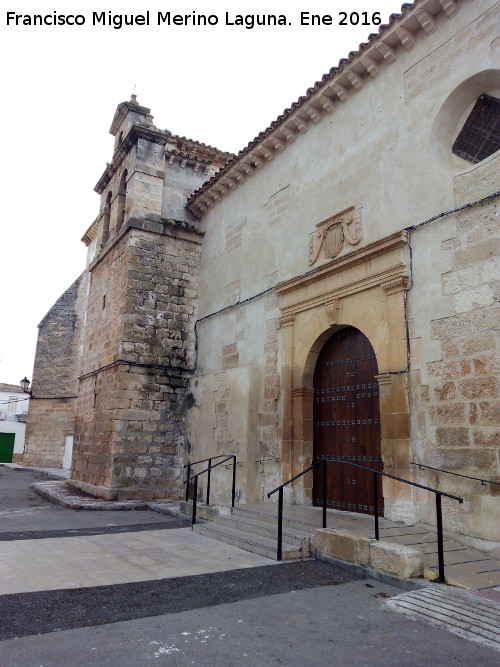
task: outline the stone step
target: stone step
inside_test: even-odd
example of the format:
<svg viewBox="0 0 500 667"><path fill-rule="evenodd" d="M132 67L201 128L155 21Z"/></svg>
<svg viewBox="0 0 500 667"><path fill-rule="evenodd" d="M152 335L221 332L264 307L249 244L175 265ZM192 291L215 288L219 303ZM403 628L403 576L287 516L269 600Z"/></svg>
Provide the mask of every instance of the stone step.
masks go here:
<svg viewBox="0 0 500 667"><path fill-rule="evenodd" d="M252 518L256 520L278 526L277 525L278 519L278 508L276 504L275 513L269 513L264 507L262 511L260 511L254 508L247 508L243 505L235 507L232 511L232 516L238 516ZM313 529L321 527L320 523L314 523L302 519L283 516L283 527L294 529L311 535Z"/></svg>
<svg viewBox="0 0 500 667"><path fill-rule="evenodd" d="M276 560L277 540L268 538L211 522L199 523L193 526L193 530L198 534L215 539L248 551ZM309 554L304 554L300 545L283 542L282 546L282 556L283 560L308 558Z"/></svg>
<svg viewBox="0 0 500 667"><path fill-rule="evenodd" d="M277 533L278 531L277 522L274 523L266 521L262 521L251 516L233 514L229 516L218 516L213 519L214 524L226 526L245 532L277 540ZM301 544L303 550L308 551L310 548L310 541L311 533L297 529L283 526L283 540L292 544Z"/></svg>

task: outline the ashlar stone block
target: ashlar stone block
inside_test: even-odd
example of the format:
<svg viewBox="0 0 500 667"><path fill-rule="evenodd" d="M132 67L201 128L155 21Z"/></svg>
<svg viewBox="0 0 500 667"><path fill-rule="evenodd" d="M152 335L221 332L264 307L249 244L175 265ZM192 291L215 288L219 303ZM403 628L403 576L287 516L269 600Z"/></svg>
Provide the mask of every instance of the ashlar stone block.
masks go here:
<svg viewBox="0 0 500 667"><path fill-rule="evenodd" d="M370 567L374 570L394 575L404 579L412 578L421 576L423 572L423 566L422 553L414 548L398 544L378 541L370 541Z"/></svg>

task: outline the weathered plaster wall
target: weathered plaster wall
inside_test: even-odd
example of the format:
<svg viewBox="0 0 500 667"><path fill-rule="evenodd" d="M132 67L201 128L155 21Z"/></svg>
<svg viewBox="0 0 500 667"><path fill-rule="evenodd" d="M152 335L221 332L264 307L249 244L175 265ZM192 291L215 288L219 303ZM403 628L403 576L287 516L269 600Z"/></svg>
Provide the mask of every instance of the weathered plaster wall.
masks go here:
<svg viewBox="0 0 500 667"><path fill-rule="evenodd" d="M416 371L438 372L442 352L432 321L454 315L453 307L472 308L479 298L485 308L491 307L491 287L478 286L477 295L461 296L456 307L440 276L453 268L453 250L442 244L455 237L453 217L413 233L415 282L410 293L412 324L420 331L412 334L412 373L407 373L403 274L410 275L409 254L400 256L401 274L393 286L377 276L378 284L366 282L390 256L385 248L354 267L340 265L349 257L404 229L497 189L493 182L485 183L484 174L459 197L456 186L471 164L451 154L452 143L479 93L497 91L499 71L495 69L497 11L489 0L461 4L457 15L437 17L437 30L417 34L415 46L408 51L399 44L392 64L381 63L378 78L366 77L346 102L336 102L334 112L295 136L295 140L209 210L201 223L206 232L201 259L199 346L197 375L192 383L196 404L188 418L192 459L207 457L224 447L237 449L242 461L239 492L247 499L259 498L277 482L299 471L311 457L310 388L304 381L304 360L336 325L358 325L374 345L379 363L383 458L387 470L412 478L411 460L418 452L430 458L435 449L436 410L426 413L416 401L414 387L428 383ZM308 264L309 239L317 223L352 206L361 222L362 238L358 244L346 244L335 259ZM386 511L396 519L414 520L418 498L410 489L385 480ZM246 413L247 396L230 377L246 368L255 379L256 430L231 416ZM268 323L265 303L273 294L266 289L296 278L293 314L281 286L279 308L270 313L275 323L280 315L283 328ZM263 454L278 455L254 487L247 481L254 473L251 467ZM479 455L489 474L498 474L490 439ZM341 267L331 279L308 280L300 277L329 265ZM473 519L481 532L469 506L467 518L453 524L464 531ZM307 485L291 498L303 502L309 497ZM328 296L339 301L338 311L332 316ZM491 510L481 501L486 523L491 520ZM469 375L490 375L476 366ZM371 315L381 318L378 325L371 323ZM477 213L469 212L464 218L471 221ZM489 402L481 415L491 414ZM468 423L469 437L476 437ZM297 319L287 322L288 313Z"/></svg>

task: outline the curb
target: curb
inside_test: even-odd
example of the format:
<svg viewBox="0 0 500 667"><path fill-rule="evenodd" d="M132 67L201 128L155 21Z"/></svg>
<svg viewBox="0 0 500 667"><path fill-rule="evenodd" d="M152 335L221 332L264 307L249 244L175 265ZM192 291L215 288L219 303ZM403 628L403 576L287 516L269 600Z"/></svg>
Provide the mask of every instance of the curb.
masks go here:
<svg viewBox="0 0 500 667"><path fill-rule="evenodd" d="M37 494L55 504L68 508L78 510L125 510L148 509L148 503L144 501L105 501L103 500L89 501L73 496L63 496L59 494L52 487L56 484L60 485L62 482L58 481L38 482L31 484L31 487Z"/></svg>
<svg viewBox="0 0 500 667"><path fill-rule="evenodd" d="M12 463L2 463L1 465L7 468L15 471L32 472L43 475L49 479L56 480L62 480L66 481L69 477L69 470L61 469L56 469L36 467L21 466L20 464Z"/></svg>
<svg viewBox="0 0 500 667"><path fill-rule="evenodd" d="M165 501L163 498L156 501L136 501L132 500L116 501L108 501L96 498L88 499L82 498L77 495L71 495L65 480L53 480L45 482L35 482L31 484L31 488L39 495L52 503L69 509L90 511L105 510L125 511L130 510L150 510L160 514L171 516L177 518L181 518L179 508L180 501Z"/></svg>
<svg viewBox="0 0 500 667"><path fill-rule="evenodd" d="M376 571L331 557L323 556L318 554L313 556L314 559L343 568L360 579L374 579L382 583L393 586L408 592L438 585L421 578L417 579L404 579L388 574ZM438 586L445 586L442 583Z"/></svg>

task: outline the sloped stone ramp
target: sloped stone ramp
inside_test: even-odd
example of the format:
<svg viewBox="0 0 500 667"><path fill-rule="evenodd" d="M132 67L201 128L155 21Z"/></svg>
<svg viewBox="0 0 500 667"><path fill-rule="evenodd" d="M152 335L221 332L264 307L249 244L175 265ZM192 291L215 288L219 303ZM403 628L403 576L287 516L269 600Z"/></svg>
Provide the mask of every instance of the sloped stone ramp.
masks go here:
<svg viewBox="0 0 500 667"><path fill-rule="evenodd" d="M395 596L386 602L386 606L393 611L400 612L412 618L426 621L434 625L448 630L455 634L483 645L500 651L500 605L481 598L445 588L432 586Z"/></svg>

